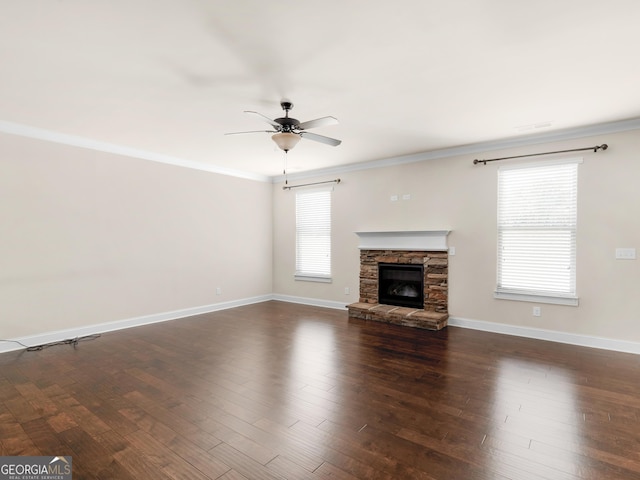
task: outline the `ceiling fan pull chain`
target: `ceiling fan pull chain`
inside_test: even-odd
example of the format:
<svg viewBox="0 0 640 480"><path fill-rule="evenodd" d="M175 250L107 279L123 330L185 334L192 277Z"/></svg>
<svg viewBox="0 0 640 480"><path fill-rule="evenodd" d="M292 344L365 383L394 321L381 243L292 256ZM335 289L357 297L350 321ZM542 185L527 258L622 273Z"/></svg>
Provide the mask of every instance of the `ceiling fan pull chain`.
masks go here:
<svg viewBox="0 0 640 480"><path fill-rule="evenodd" d="M288 185L287 170L287 158L288 160L287 153L288 153L285 149L284 154L284 164L283 173L285 181L285 186Z"/></svg>

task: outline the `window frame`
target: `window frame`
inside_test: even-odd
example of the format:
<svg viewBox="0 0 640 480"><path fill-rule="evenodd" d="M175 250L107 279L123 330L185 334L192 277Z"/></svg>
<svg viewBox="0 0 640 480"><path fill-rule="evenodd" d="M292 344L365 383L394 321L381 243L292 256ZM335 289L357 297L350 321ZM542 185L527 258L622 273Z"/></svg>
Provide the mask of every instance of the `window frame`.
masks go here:
<svg viewBox="0 0 640 480"><path fill-rule="evenodd" d="M577 258L578 186L579 166L582 162L582 158L578 157L524 164L503 166L498 169L497 189L498 193L497 204L497 255L496 288L494 292L494 298L501 299L563 305L578 306L579 300L577 293ZM565 226L557 225L549 229L556 232L567 231L571 242L568 262L570 270L569 275L569 291L549 290L533 288L502 287L503 280L502 275L504 268L504 257L501 248L503 244L503 232L510 231L543 231L549 227L528 223L521 224L517 227L507 227L501 223L501 195L504 195L502 182L500 177L501 172L519 169L533 169L554 166L575 165L575 177L572 181L574 200L573 210L575 214L572 223Z"/></svg>

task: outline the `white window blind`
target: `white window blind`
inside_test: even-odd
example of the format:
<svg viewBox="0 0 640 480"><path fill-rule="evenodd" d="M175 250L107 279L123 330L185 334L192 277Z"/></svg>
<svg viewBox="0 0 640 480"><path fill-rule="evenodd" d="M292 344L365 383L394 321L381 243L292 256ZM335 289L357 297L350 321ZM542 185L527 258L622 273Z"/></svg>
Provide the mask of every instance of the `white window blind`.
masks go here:
<svg viewBox="0 0 640 480"><path fill-rule="evenodd" d="M580 159L562 162L539 164L533 166L503 167L498 170L498 275L496 297L505 298L577 305L576 290L576 238L577 216L577 170Z"/></svg>
<svg viewBox="0 0 640 480"><path fill-rule="evenodd" d="M331 188L325 188L296 192L296 270L295 275L296 279L315 281L330 281L331 267Z"/></svg>

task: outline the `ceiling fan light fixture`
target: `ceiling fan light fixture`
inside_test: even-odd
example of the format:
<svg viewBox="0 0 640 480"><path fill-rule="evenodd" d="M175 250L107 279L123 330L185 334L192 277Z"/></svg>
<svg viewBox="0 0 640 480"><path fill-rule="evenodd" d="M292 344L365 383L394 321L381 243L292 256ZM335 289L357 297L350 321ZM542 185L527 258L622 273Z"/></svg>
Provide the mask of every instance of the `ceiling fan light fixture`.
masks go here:
<svg viewBox="0 0 640 480"><path fill-rule="evenodd" d="M271 138L276 143L279 148L287 152L296 146L296 145L301 139L300 135L289 132L282 132L274 134Z"/></svg>

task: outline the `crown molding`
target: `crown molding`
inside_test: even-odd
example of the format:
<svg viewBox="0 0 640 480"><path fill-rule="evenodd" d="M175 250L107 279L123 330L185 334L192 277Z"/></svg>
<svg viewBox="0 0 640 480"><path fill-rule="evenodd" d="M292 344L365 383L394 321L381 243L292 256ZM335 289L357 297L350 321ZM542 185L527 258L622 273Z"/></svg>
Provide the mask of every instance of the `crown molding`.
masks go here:
<svg viewBox="0 0 640 480"><path fill-rule="evenodd" d="M287 175L288 180L299 180L326 175L332 175L356 171L387 167L443 158L560 141L640 129L640 118L624 120L531 135L521 136L430 151L338 166L312 170ZM129 147L48 130L7 121L0 120L0 133L4 133L108 153L136 158L235 177L263 182L282 183L285 179L284 175L271 176L227 168Z"/></svg>
<svg viewBox="0 0 640 480"><path fill-rule="evenodd" d="M156 153L124 146L95 140L78 136L66 134L20 124L0 120L0 133L4 133L19 136L87 149L124 156L146 160L230 176L270 183L271 177L255 173L231 169Z"/></svg>
<svg viewBox="0 0 640 480"><path fill-rule="evenodd" d="M562 141L640 129L640 118L619 121L599 124L532 135L521 136L442 149L369 161L290 174L286 175L289 181L295 181L327 175L334 175L356 171L380 168L463 155L480 153L511 148ZM282 183L285 179L284 174L271 177L272 183Z"/></svg>

